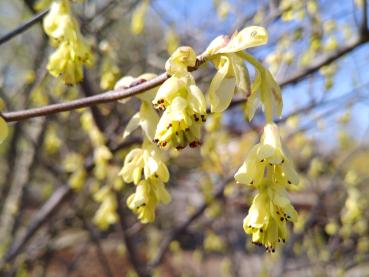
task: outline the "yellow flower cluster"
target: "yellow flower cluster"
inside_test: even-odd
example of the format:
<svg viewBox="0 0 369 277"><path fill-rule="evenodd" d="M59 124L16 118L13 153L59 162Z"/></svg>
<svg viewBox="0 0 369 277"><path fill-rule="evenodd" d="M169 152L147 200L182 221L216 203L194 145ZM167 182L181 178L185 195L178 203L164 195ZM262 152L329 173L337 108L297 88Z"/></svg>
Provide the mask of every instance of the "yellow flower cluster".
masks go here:
<svg viewBox="0 0 369 277"><path fill-rule="evenodd" d="M166 63L166 72L172 76L161 85L153 101L154 107L159 110L164 110L156 129L154 140L161 148L166 148L173 147L179 150L184 148L188 145L194 147L200 145L200 139L202 123L206 121L206 103L205 98L201 90L196 85L193 77L188 71L188 67L194 67L196 64L196 55L194 51L191 47L179 47L172 55Z"/></svg>
<svg viewBox="0 0 369 277"><path fill-rule="evenodd" d="M104 54L103 59L101 66L101 71L100 88L104 90L113 89L118 79L120 74L120 70L118 66L115 61L117 60L116 54L114 51L112 46L106 41L102 41L99 45L100 50Z"/></svg>
<svg viewBox="0 0 369 277"><path fill-rule="evenodd" d="M234 94L239 90L247 98L246 105L246 114L251 121L260 102L266 115L268 122L272 120L273 115L280 115L282 108L282 99L280 93L280 89L270 72L261 65L254 57L249 54L244 52L245 49L262 45L266 43L268 39L268 34L264 28L256 26L252 26L243 29L242 31L234 33L232 37L224 36L219 36L213 40L202 55L205 58L211 61L217 69L217 73L212 80L208 91L211 111L214 112L223 112L230 104ZM256 74L255 79L251 84L248 70L244 62L246 61L253 66Z"/></svg>
<svg viewBox="0 0 369 277"><path fill-rule="evenodd" d="M168 182L169 178L169 172L164 162L163 163L164 158L157 147L147 140L145 140L143 144L142 148L135 148L128 153L125 159L123 167L120 174L125 182L130 183L134 183L136 186L136 191L128 197L127 202L128 207L135 213L137 214L139 220L143 223L153 222L155 218L155 208L158 203L168 204L171 199L170 195L165 188L164 183Z"/></svg>
<svg viewBox="0 0 369 277"><path fill-rule="evenodd" d="M94 195L95 201L101 203L99 208L96 212L93 220L95 224L99 226L100 229L104 230L108 228L112 224L116 223L119 217L116 211L118 206L118 203L114 191L109 186L105 186Z"/></svg>
<svg viewBox="0 0 369 277"><path fill-rule="evenodd" d="M287 229L287 221L294 222L297 217L297 213L289 201L286 189L289 185L297 185L299 181L298 175L285 149L282 147L278 127L273 123L268 123L265 127L261 142L252 148L246 160L235 175L235 179L240 183L249 185L259 190L253 201L248 214L244 220L243 226L246 233L252 235L252 240L254 243L264 245L268 252L274 252L277 242L285 242L288 234Z"/></svg>
<svg viewBox="0 0 369 277"><path fill-rule="evenodd" d="M92 65L93 61L93 56L90 48L80 32L78 23L71 14L69 0L55 0L51 5L49 13L44 17L43 26L46 33L51 39L53 45L57 47L57 50L50 56L47 68L51 75L55 77L61 76L66 84L71 85L78 83L83 79L83 65Z"/></svg>

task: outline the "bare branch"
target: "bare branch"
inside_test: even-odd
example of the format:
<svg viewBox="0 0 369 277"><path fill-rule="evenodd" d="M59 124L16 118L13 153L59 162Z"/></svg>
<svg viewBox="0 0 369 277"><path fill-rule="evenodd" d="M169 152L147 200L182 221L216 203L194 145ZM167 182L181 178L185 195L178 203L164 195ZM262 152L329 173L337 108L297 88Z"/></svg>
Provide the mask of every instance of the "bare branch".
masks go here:
<svg viewBox="0 0 369 277"><path fill-rule="evenodd" d="M117 199L118 205L117 211L119 215L119 221L123 238L124 241L126 246L128 257L129 260L137 274L141 277L151 276L151 275L144 267L141 262L135 247L132 240L131 236L127 233L128 227L125 215L123 206L120 200L121 200L118 194L116 195Z"/></svg>
<svg viewBox="0 0 369 277"><path fill-rule="evenodd" d="M178 237L182 233L195 221L203 214L211 202L204 202L188 219L177 227L172 230L168 235L166 235L158 251L156 256L149 265L149 269L151 270L160 264L166 253L169 247L170 243ZM223 181L216 192L214 193L213 198L214 200L223 198L224 194L224 189L228 183L234 180L234 174L232 174Z"/></svg>
<svg viewBox="0 0 369 277"><path fill-rule="evenodd" d="M0 45L6 42L17 35L22 33L31 27L38 22L48 13L49 9L47 9L33 16L32 18L18 26L18 27L6 34L1 37L0 38Z"/></svg>
<svg viewBox="0 0 369 277"><path fill-rule="evenodd" d="M68 111L91 106L103 103L107 103L126 98L142 93L161 84L168 79L168 73L164 73L151 80L127 89L121 88L96 95L62 103L54 104L49 105L37 108L12 112L2 113L2 117L8 122L17 121L42 116L49 115L61 112Z"/></svg>
<svg viewBox="0 0 369 277"><path fill-rule="evenodd" d="M61 205L67 197L71 194L72 190L70 186L62 186L53 194L37 213L29 225L29 227L19 241L16 241L4 258L0 263L0 268L2 268L5 263L10 261L14 259L22 250L26 244L32 237L34 234L49 218Z"/></svg>

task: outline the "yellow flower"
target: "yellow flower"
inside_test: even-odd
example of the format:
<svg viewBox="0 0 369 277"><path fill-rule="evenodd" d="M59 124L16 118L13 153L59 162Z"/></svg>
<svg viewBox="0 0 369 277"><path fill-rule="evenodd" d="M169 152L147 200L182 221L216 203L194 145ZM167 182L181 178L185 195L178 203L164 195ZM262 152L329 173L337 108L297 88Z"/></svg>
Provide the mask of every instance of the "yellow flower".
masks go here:
<svg viewBox="0 0 369 277"><path fill-rule="evenodd" d="M201 125L206 119L205 115L203 114L196 113L186 99L178 96L174 98L174 99L170 106L164 112L157 126L154 140L160 147L165 148L173 147L179 150L185 148L188 144L191 148L200 145Z"/></svg>
<svg viewBox="0 0 369 277"><path fill-rule="evenodd" d="M270 179L265 179L263 183L263 187L255 197L251 206L248 215L244 218L243 227L246 233L252 235L252 242L256 244L260 244L265 246L268 252L275 252L275 248L278 242L285 242L288 236L287 221L294 222L297 218L297 213L291 204L287 196L287 192L281 187L276 187L268 182L274 182Z"/></svg>
<svg viewBox="0 0 369 277"><path fill-rule="evenodd" d="M139 184L136 187L136 192L130 195L127 200L127 205L132 211L138 215L138 219L143 223L153 222L155 218L155 208L158 203L168 204L171 199L170 194L166 190L164 184L159 179L152 178L145 180L141 180Z"/></svg>
<svg viewBox="0 0 369 277"><path fill-rule="evenodd" d="M165 65L166 70L169 75L178 75L178 76L183 74L187 75L188 70L186 69L189 67L194 67L196 64L196 54L194 50L190 47L188 46L182 46L175 50L174 52L167 61Z"/></svg>
<svg viewBox="0 0 369 277"><path fill-rule="evenodd" d="M134 11L132 15L131 26L131 30L133 34L141 34L143 30L144 26L144 18L147 10L149 6L149 1L147 0L143 0Z"/></svg>
<svg viewBox="0 0 369 277"><path fill-rule="evenodd" d="M282 147L278 127L275 123L269 123L264 128L264 132L261 139L261 142L252 148L246 160L235 175L235 178L238 182L256 187L259 187L264 177L265 173L272 174L275 182L277 184L285 186L289 184L293 184L297 185L299 181L298 175L294 168L293 164L287 153L286 149Z"/></svg>
<svg viewBox="0 0 369 277"><path fill-rule="evenodd" d="M58 1L54 1L50 8L48 15L44 17L43 26L45 31L48 36L53 39L53 43L59 48L50 56L47 68L51 75L55 77L62 76L66 84L72 85L82 80L83 76L83 65L92 65L93 61L92 51L85 41L80 32L78 22L72 17L68 1L64 0L60 0Z"/></svg>
<svg viewBox="0 0 369 277"><path fill-rule="evenodd" d="M202 123L206 121L206 103L205 98L202 92L196 85L193 77L188 71L188 67L195 66L196 62L196 53L189 47L179 47L168 60L166 64L166 71L172 76L161 85L155 97L152 102L155 108L161 110L166 110L160 119L155 132L154 142L163 148L173 147L179 150L184 148L189 144L191 148L200 145L200 132Z"/></svg>
<svg viewBox="0 0 369 277"><path fill-rule="evenodd" d="M116 211L118 203L116 198L114 194L109 187L105 186L99 191L95 194L95 200L99 202L101 202L101 204L99 208L96 212L93 220L94 222L99 228L103 230L108 229L109 225L113 224L117 222L119 217L118 216Z"/></svg>
<svg viewBox="0 0 369 277"><path fill-rule="evenodd" d="M140 109L137 113L133 115L129 122L128 122L123 134L123 139L129 136L133 131L139 127L141 127L145 134L147 138L151 141L153 141L157 124L159 120L159 116L153 108L151 102L154 98L157 92L157 88L153 88L145 92L146 93L138 94L136 97L142 101ZM158 75L150 73L145 73L136 78L130 76L126 76L120 79L115 85L114 89L124 88L128 88L133 85L147 81L152 79ZM130 98L120 100L121 103L126 103Z"/></svg>
<svg viewBox="0 0 369 277"><path fill-rule="evenodd" d="M164 157L158 148L154 145L147 141L145 141L142 148L136 148L130 151L127 155L125 159L123 167L119 173L122 177L125 182L130 183L132 182L137 185L142 178L146 180L150 178L156 178L163 182L167 182L169 179L169 172L167 167L163 161Z"/></svg>
<svg viewBox="0 0 369 277"><path fill-rule="evenodd" d="M270 72L262 66L262 64L249 54L244 52L239 52L238 55L242 58L247 61L254 66L256 75L254 81L251 86L251 90L248 96L247 94L246 107L246 113L250 121L252 119L259 104L262 106L267 122L272 122L274 115L280 117L282 112L283 104L281 93L281 89Z"/></svg>
<svg viewBox="0 0 369 277"><path fill-rule="evenodd" d="M4 119L4 118L0 116L0 144L5 140L8 135L8 127L7 123ZM4 103L2 99L0 99L0 111L2 111L4 107Z"/></svg>
<svg viewBox="0 0 369 277"><path fill-rule="evenodd" d="M69 1L65 0L60 0L58 1L53 1L50 7L50 10L43 20L43 26L46 34L56 39L60 39L65 33L75 28L69 28L69 30L65 29L68 24L73 24L70 15L70 10Z"/></svg>
<svg viewBox="0 0 369 277"><path fill-rule="evenodd" d="M244 58L238 54L248 48L262 45L266 43L268 39L267 31L264 28L256 26L252 26L242 30L241 32L235 32L231 38L227 36L219 36L212 41L209 46L202 55L204 57L212 61L217 69L218 70L211 83L208 91L211 110L213 112L222 112L228 107L236 91L239 90L247 96L251 93L250 83L248 70L244 64Z"/></svg>
<svg viewBox="0 0 369 277"><path fill-rule="evenodd" d="M100 88L104 90L112 89L114 86L118 78L120 72L119 68L114 62L111 58L105 58L103 62L101 70Z"/></svg>

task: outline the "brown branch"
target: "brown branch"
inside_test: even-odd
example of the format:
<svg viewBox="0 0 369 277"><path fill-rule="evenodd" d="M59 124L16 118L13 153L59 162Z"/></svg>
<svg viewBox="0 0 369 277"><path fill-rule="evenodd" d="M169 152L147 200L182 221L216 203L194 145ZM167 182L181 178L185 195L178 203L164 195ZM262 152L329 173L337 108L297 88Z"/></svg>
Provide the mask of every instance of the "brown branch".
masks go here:
<svg viewBox="0 0 369 277"><path fill-rule="evenodd" d="M352 51L358 47L368 42L369 40L369 35L365 35L347 42L346 46L332 53L324 55L319 58L312 61L310 65L296 72L290 76L280 81L279 83L281 87L298 82L305 78L311 74L319 70L320 68L333 62Z"/></svg>
<svg viewBox="0 0 369 277"><path fill-rule="evenodd" d="M133 242L132 237L128 234L127 230L129 229L126 221L126 217L124 213L124 209L121 200L120 196L118 194L116 195L117 199L118 205L117 211L119 216L119 221L123 238L124 241L126 246L128 257L129 260L132 265L138 276L142 277L151 276L151 275L148 270L144 267L140 260L140 259Z"/></svg>
<svg viewBox="0 0 369 277"><path fill-rule="evenodd" d="M48 219L61 205L67 197L71 194L72 190L70 186L62 186L53 194L37 213L34 217L30 224L26 232L24 233L19 241L16 241L4 258L0 263L0 268L3 268L4 264L12 260L21 252L23 248L35 233Z"/></svg>
<svg viewBox="0 0 369 277"><path fill-rule="evenodd" d="M95 245L98 258L102 267L105 272L106 276L110 277L114 276L107 257L105 254L100 242L99 235L98 233L92 225L85 219L83 215L80 215L80 220L81 218L84 228L88 231L91 240Z"/></svg>
<svg viewBox="0 0 369 277"><path fill-rule="evenodd" d="M6 42L17 35L22 33L27 30L35 24L40 21L41 21L44 16L48 13L49 9L47 9L33 16L32 18L25 22L20 25L13 30L9 32L1 37L0 38L0 45Z"/></svg>
<svg viewBox="0 0 369 277"><path fill-rule="evenodd" d="M96 95L98 95L97 94L87 71L88 70L84 70L84 77L80 85L81 88L83 93L86 97L90 97ZM95 123L97 127L101 132L105 129L104 122L104 118L99 109L97 106L91 106L90 109Z"/></svg>
<svg viewBox="0 0 369 277"><path fill-rule="evenodd" d="M69 102L54 104L32 109L12 112L7 112L0 114L7 122L18 121L35 117L44 116L66 111L92 106L99 104L111 102L121 99L127 98L142 93L163 83L170 76L166 73L164 73L151 80L126 89L121 88L96 95L75 100ZM281 87L298 82L317 71L323 66L331 63L369 41L369 35L362 35L362 36L349 42L346 46L332 53L322 56L314 61L307 67L299 71L285 79L280 81L279 83ZM199 56L196 67L189 69L192 71L198 69L196 68L206 61ZM245 102L245 99L232 101L231 107L239 104Z"/></svg>
<svg viewBox="0 0 369 277"><path fill-rule="evenodd" d="M73 110L81 108L88 107L99 104L104 103L112 102L121 99L127 98L144 92L161 84L168 79L168 73L164 73L153 79L137 85L133 87L127 89L121 88L96 95L62 103L48 105L42 107L19 111L2 113L2 117L8 122L17 121L42 116L49 115L61 112Z"/></svg>
<svg viewBox="0 0 369 277"><path fill-rule="evenodd" d="M204 213L206 209L211 203L211 202L205 202L184 222L174 229L166 236L158 250L157 254L154 258L149 265L149 270L153 269L161 263L169 247L170 243L178 237L182 233L195 221ZM224 189L228 183L234 180L234 174L232 174L223 181L217 191L214 193L213 198L214 200L223 198L224 194Z"/></svg>

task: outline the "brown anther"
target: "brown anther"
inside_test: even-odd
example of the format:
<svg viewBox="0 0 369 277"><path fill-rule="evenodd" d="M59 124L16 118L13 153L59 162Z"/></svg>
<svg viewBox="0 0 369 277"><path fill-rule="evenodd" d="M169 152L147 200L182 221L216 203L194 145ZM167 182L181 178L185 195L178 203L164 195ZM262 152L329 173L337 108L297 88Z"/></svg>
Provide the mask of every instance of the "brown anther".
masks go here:
<svg viewBox="0 0 369 277"><path fill-rule="evenodd" d="M288 179L288 184L292 184L293 183L289 180Z"/></svg>
<svg viewBox="0 0 369 277"><path fill-rule="evenodd" d="M264 162L264 159L263 159L261 160L260 161L260 162Z"/></svg>
<svg viewBox="0 0 369 277"><path fill-rule="evenodd" d="M162 141L162 145L164 148L167 144L167 142L165 140L163 143Z"/></svg>
<svg viewBox="0 0 369 277"><path fill-rule="evenodd" d="M194 141L192 142L188 145L192 148L194 148L198 146L199 145L198 142Z"/></svg>

